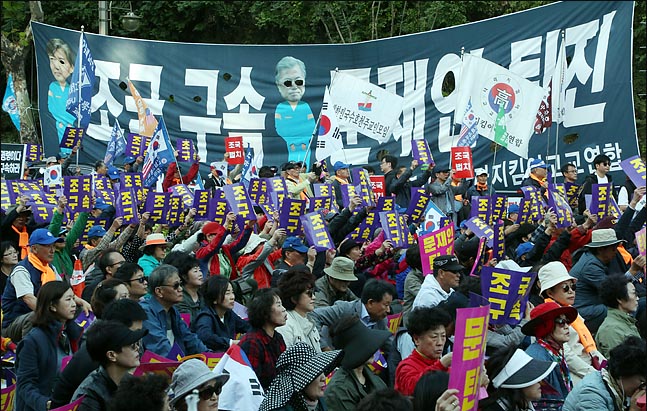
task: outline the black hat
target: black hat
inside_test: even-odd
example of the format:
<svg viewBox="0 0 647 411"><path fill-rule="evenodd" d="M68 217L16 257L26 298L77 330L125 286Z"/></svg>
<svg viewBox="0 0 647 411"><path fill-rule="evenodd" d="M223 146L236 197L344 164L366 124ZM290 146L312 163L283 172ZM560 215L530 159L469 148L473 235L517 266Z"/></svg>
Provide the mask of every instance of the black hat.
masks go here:
<svg viewBox="0 0 647 411"><path fill-rule="evenodd" d="M300 167L296 162L290 161L292 162L285 163L283 170L284 171L292 170L293 169L300 168Z"/></svg>
<svg viewBox="0 0 647 411"><path fill-rule="evenodd" d="M459 262L458 258L453 255L446 255L442 256L434 257L433 264L433 269L442 269L448 271L456 272L460 272L464 270L464 268Z"/></svg>
<svg viewBox="0 0 647 411"><path fill-rule="evenodd" d="M342 256L347 256L347 255L350 251L351 250L356 247L361 247L364 243L360 241L352 238L345 238L339 246L339 255Z"/></svg>
<svg viewBox="0 0 647 411"><path fill-rule="evenodd" d="M111 350L118 351L125 347L135 343L149 333L147 329L132 330L122 323L117 321L99 319L94 322L88 330L86 334L86 343L88 352L94 361L102 362L105 357L106 352Z"/></svg>
<svg viewBox="0 0 647 411"><path fill-rule="evenodd" d="M391 336L391 332L387 330L381 330L371 329L367 327L358 319L351 327L334 336L332 341L335 348L341 348L344 352L344 356L340 365L345 369L350 370L358 367L366 362L384 343Z"/></svg>

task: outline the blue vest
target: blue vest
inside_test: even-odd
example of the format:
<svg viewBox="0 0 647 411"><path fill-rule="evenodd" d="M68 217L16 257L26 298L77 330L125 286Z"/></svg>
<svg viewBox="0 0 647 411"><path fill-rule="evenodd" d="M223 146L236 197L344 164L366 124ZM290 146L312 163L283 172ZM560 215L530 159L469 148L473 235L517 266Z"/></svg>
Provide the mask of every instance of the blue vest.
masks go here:
<svg viewBox="0 0 647 411"><path fill-rule="evenodd" d="M2 308L3 314L2 329L7 328L11 323L15 319L21 315L28 313L32 311L26 303L22 299L17 298L15 288L9 278L6 284L5 289L2 295ZM35 268L29 261L27 257L18 263L16 267L24 267L29 272L31 281L34 287L34 295L36 296L41 287L41 278L42 272Z"/></svg>

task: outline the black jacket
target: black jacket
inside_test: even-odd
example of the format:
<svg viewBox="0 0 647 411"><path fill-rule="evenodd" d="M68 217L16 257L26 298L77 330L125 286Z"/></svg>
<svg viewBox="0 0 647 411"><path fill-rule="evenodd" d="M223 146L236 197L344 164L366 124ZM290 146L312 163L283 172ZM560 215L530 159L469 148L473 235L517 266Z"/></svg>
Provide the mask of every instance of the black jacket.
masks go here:
<svg viewBox="0 0 647 411"><path fill-rule="evenodd" d="M422 187L428 180L431 175L431 169L425 170L422 174L412 177L413 171L409 166L400 176L399 178L396 178L396 171L392 170L385 174L385 190L387 196L395 195L396 199L396 203L399 207L408 208L411 197L411 187Z"/></svg>
<svg viewBox="0 0 647 411"><path fill-rule="evenodd" d="M81 384L87 376L99 367L99 363L92 360L84 343L79 350L75 353L70 361L60 374L58 379L54 387L52 397L52 409L71 403L74 392Z"/></svg>
<svg viewBox="0 0 647 411"><path fill-rule="evenodd" d="M115 382L111 379L103 366L101 366L86 377L78 388L73 394L72 402L84 395L85 397L77 411L107 411L107 406L117 389Z"/></svg>
<svg viewBox="0 0 647 411"><path fill-rule="evenodd" d="M592 184L598 184L598 178L595 172L586 177L580 191L578 198L578 210L580 214L583 214L586 209L585 194L592 194ZM609 183L613 184L612 177L610 173L606 175Z"/></svg>

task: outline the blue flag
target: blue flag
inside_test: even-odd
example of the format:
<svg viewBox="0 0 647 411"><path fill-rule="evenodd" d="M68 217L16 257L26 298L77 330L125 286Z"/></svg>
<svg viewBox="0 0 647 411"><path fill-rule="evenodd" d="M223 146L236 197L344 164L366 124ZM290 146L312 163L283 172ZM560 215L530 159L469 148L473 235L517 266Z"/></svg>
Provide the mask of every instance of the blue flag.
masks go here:
<svg viewBox="0 0 647 411"><path fill-rule="evenodd" d="M95 64L91 55L86 39L85 35L82 31L80 38L79 45L79 51L76 59L68 96L66 104L66 111L73 115L77 120L76 127L87 128L90 122L91 114L91 101L95 79Z"/></svg>
<svg viewBox="0 0 647 411"><path fill-rule="evenodd" d="M158 178L166 169L170 163L175 161L173 150L173 146L171 145L167 129L162 117L160 120L149 143L146 156L142 167L143 183L143 187L150 187L156 182Z"/></svg>
<svg viewBox="0 0 647 411"><path fill-rule="evenodd" d="M457 145L458 147L465 146L472 146L477 140L479 136L478 131L478 122L474 113L472 106L471 99L470 99L466 108L465 111L461 128L459 138Z"/></svg>
<svg viewBox="0 0 647 411"><path fill-rule="evenodd" d="M254 151L248 143L248 147L246 149L244 162L242 172L242 182L247 189L251 180L251 173L252 161L254 157Z"/></svg>
<svg viewBox="0 0 647 411"><path fill-rule="evenodd" d="M7 79L7 85L2 104L3 111L7 112L18 131L20 131L20 121L16 98L15 95L13 81L11 73Z"/></svg>
<svg viewBox="0 0 647 411"><path fill-rule="evenodd" d="M204 183L201 176L199 172L197 174L196 180L196 184L199 188L200 190L204 190Z"/></svg>
<svg viewBox="0 0 647 411"><path fill-rule="evenodd" d="M107 146L106 153L104 157L104 161L107 167L110 167L115 159L125 153L126 144L122 130L117 120L111 132L111 138Z"/></svg>

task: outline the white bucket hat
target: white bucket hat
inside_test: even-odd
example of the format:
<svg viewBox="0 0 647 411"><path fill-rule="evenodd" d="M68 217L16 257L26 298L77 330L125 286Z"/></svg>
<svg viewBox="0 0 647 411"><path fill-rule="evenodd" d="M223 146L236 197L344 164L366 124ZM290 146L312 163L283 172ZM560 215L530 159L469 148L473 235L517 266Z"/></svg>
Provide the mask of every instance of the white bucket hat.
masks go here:
<svg viewBox="0 0 647 411"><path fill-rule="evenodd" d="M617 238L615 230L612 228L606 228L604 229L598 229L592 230L591 242L585 246L592 248L603 247L621 242L625 241Z"/></svg>
<svg viewBox="0 0 647 411"><path fill-rule="evenodd" d="M540 294L558 284L564 281L570 280L577 281L577 279L571 276L568 272L564 264L559 261L554 261L548 263L541 268L538 273L538 278L541 287Z"/></svg>

